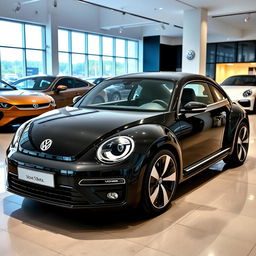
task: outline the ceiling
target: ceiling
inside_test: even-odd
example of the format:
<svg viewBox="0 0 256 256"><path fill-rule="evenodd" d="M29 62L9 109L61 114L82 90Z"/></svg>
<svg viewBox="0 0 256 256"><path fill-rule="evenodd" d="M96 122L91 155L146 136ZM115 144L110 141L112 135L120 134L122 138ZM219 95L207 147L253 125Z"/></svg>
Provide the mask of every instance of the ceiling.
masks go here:
<svg viewBox="0 0 256 256"><path fill-rule="evenodd" d="M111 11L100 8L102 13L109 13L112 19L106 18L108 24L106 25L102 22L102 28L109 29L116 29L122 27L125 29L130 29L136 27L143 27L144 31L144 35L155 35L159 34L163 36L178 37L182 36L182 29L174 27L174 25L183 26L183 12L195 8L204 8L208 10L208 35L216 38L220 37L224 40L242 39L256 33L255 32L256 18L256 13L250 15L248 22L244 22L244 19L248 16L247 14L220 18L212 18L212 16L225 14L247 12L252 11L256 11L256 7L255 0L214 0L139 0L141 1L135 0L88 0L88 1L113 8L159 20L171 24L163 28L159 24L150 22L142 19L137 19L133 17L120 17L123 16L130 16L117 13L114 15Z"/></svg>

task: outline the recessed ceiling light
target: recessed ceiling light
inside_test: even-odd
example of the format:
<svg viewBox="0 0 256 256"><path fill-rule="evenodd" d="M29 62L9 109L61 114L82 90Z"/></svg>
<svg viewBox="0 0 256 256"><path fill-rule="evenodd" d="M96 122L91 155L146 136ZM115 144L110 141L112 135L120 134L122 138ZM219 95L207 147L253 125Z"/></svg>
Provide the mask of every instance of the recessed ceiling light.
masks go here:
<svg viewBox="0 0 256 256"><path fill-rule="evenodd" d="M164 9L161 7L157 8L154 8L155 11L160 11Z"/></svg>

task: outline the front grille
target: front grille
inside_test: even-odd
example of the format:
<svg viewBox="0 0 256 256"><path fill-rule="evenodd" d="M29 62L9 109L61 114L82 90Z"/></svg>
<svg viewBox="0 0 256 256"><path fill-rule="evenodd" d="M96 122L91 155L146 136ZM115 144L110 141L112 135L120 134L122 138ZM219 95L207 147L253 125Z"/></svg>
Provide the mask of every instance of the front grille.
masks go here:
<svg viewBox="0 0 256 256"><path fill-rule="evenodd" d="M89 202L84 200L83 196L76 190L72 187L66 186L60 186L56 188L53 188L39 185L20 180L16 175L9 173L8 176L8 183L10 191L25 196L41 201L45 201L49 203L62 205L68 207L73 207L77 206L81 207L85 207L89 205Z"/></svg>
<svg viewBox="0 0 256 256"><path fill-rule="evenodd" d="M75 159L76 158L72 156L68 157L70 156L63 156L51 155L46 153L34 151L29 151L31 150L23 149L20 145L19 150L19 151L25 154L35 156L42 158L51 159L51 160L66 161L74 161Z"/></svg>
<svg viewBox="0 0 256 256"><path fill-rule="evenodd" d="M241 106L246 107L250 107L250 101L249 100L247 101L238 101Z"/></svg>
<svg viewBox="0 0 256 256"><path fill-rule="evenodd" d="M15 105L17 108L22 109L36 109L45 108L49 106L49 103L45 103L41 104L36 104L32 105L34 104L22 105Z"/></svg>

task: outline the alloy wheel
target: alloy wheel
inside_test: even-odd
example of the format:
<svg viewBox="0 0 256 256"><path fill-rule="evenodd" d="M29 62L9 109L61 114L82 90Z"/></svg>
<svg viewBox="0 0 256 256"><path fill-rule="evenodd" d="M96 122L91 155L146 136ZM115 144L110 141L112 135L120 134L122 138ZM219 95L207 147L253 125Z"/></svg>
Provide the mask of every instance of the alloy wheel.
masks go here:
<svg viewBox="0 0 256 256"><path fill-rule="evenodd" d="M172 158L168 155L161 155L156 161L152 167L148 185L149 197L152 205L156 208L160 209L165 207L169 202L171 198L174 191L176 180L176 166Z"/></svg>
<svg viewBox="0 0 256 256"><path fill-rule="evenodd" d="M242 162L246 158L249 145L249 132L247 127L243 125L239 132L237 143L237 149L238 159Z"/></svg>

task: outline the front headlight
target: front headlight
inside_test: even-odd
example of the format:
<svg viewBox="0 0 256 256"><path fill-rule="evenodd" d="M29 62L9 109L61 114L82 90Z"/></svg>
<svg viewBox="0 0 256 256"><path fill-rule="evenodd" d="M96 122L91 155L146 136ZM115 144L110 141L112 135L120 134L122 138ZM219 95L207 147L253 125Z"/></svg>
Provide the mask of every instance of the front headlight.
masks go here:
<svg viewBox="0 0 256 256"><path fill-rule="evenodd" d="M12 105L8 103L6 103L0 102L0 108L5 109L7 109L11 107Z"/></svg>
<svg viewBox="0 0 256 256"><path fill-rule="evenodd" d="M124 160L128 157L130 156L134 149L134 143L133 139L127 136L119 136L110 139L106 141L98 148L97 153L97 157L101 162L106 163L115 163L120 162Z"/></svg>
<svg viewBox="0 0 256 256"><path fill-rule="evenodd" d="M16 132L14 136L11 144L12 148L13 148L17 149L18 147L19 142L20 138L23 133L25 129L26 128L30 126L28 124L33 120L30 120L26 122L21 125Z"/></svg>
<svg viewBox="0 0 256 256"><path fill-rule="evenodd" d="M243 95L244 97L248 97L252 95L252 93L253 93L251 89L247 90L243 93Z"/></svg>
<svg viewBox="0 0 256 256"><path fill-rule="evenodd" d="M55 101L53 97L49 96L51 100L51 104L50 102L51 105L56 105Z"/></svg>

